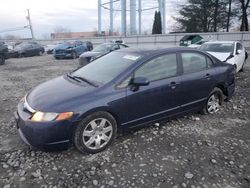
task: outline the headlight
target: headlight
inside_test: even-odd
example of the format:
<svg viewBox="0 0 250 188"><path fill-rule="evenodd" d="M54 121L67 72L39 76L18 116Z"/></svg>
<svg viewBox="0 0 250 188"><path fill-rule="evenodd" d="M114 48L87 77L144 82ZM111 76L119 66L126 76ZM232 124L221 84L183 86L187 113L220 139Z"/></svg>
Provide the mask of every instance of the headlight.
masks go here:
<svg viewBox="0 0 250 188"><path fill-rule="evenodd" d="M51 121L55 121L53 120L57 121L64 120L71 118L73 114L73 112L69 112L57 113L49 113L39 112L39 111L35 113L34 114L31 119L33 121L38 122Z"/></svg>
<svg viewBox="0 0 250 188"><path fill-rule="evenodd" d="M74 48L70 48L66 49L66 51L72 51L73 49Z"/></svg>

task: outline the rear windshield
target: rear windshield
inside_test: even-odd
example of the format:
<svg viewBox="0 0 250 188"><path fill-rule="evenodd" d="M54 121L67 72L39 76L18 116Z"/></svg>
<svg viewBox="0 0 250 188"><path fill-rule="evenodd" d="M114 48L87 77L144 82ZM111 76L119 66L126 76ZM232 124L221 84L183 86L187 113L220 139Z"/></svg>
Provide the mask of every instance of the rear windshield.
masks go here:
<svg viewBox="0 0 250 188"><path fill-rule="evenodd" d="M137 61L141 58L141 56L137 54L130 54L116 51L106 55L100 58L95 60L83 67L79 69L72 73L73 76L79 76L95 82L104 84L107 83L113 79L121 73L131 65Z"/></svg>
<svg viewBox="0 0 250 188"><path fill-rule="evenodd" d="M233 44L229 43L210 43L206 44L203 44L200 48L200 50L212 52L228 53L234 52L233 51Z"/></svg>

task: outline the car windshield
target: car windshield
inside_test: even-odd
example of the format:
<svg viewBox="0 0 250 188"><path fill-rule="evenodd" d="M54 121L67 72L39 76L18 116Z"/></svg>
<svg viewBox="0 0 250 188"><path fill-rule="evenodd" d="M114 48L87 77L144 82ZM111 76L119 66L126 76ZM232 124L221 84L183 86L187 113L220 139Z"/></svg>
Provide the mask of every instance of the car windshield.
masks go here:
<svg viewBox="0 0 250 188"><path fill-rule="evenodd" d="M117 76L123 71L135 62L141 58L141 56L137 54L130 54L122 52L113 52L111 53L106 55L100 58L95 60L89 64L79 69L72 73L72 76L82 77L91 81L103 84L107 83L113 79Z"/></svg>
<svg viewBox="0 0 250 188"><path fill-rule="evenodd" d="M93 49L94 52L105 52L110 50L112 46L112 44L102 44Z"/></svg>
<svg viewBox="0 0 250 188"><path fill-rule="evenodd" d="M208 44L203 44L200 48L200 50L212 52L228 53L229 53L233 52L233 44L231 43L206 43Z"/></svg>
<svg viewBox="0 0 250 188"><path fill-rule="evenodd" d="M15 47L14 49L24 49L32 45L26 43L22 43L16 46Z"/></svg>

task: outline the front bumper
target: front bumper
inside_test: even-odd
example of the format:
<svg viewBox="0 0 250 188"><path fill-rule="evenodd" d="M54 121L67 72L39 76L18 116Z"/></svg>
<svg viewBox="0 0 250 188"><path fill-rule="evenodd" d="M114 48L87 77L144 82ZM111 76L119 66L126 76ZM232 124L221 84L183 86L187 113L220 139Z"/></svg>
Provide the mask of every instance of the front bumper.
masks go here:
<svg viewBox="0 0 250 188"><path fill-rule="evenodd" d="M29 119L32 115L31 113L24 109L23 103L22 102L18 104L18 111L14 113L17 127L20 136L25 143L34 147L42 149L58 147L62 148L62 147L66 149L70 144L72 140L72 136L74 131L75 126L78 122L72 122L69 120L58 121L44 122L34 122Z"/></svg>
<svg viewBox="0 0 250 188"><path fill-rule="evenodd" d="M72 58L72 51L68 51L70 52L60 52L62 53L58 52L54 52L54 57L57 58Z"/></svg>
<svg viewBox="0 0 250 188"><path fill-rule="evenodd" d="M57 58L71 58L72 56L72 54L54 54L54 57Z"/></svg>

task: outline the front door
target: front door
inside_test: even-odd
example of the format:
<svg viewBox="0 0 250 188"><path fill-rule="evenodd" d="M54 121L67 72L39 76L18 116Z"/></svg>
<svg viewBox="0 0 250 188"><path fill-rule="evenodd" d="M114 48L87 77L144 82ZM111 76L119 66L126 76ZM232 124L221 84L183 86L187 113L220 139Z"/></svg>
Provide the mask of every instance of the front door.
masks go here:
<svg viewBox="0 0 250 188"><path fill-rule="evenodd" d="M147 86L142 86L136 91L131 89L131 87L127 87L127 118L128 116L127 123L134 124L138 124L157 119L162 118L170 114L178 112L180 104L180 80L178 74L177 57L175 53L157 56L156 57L145 63L134 72L133 77L146 77L151 83Z"/></svg>

